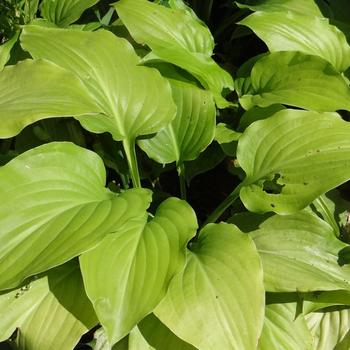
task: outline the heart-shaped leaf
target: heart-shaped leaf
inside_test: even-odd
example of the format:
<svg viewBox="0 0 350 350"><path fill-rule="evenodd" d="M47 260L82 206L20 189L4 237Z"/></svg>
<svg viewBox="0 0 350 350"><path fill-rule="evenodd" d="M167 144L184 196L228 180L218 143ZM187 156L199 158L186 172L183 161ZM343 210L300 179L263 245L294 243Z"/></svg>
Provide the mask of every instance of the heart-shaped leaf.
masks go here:
<svg viewBox="0 0 350 350"><path fill-rule="evenodd" d="M347 245L336 238L333 232L332 227L312 213L302 211L296 214L285 216L273 215L258 226L260 228L250 233L262 259L264 272L264 283L266 291L279 292L291 292L295 291L302 292L333 290L350 290L350 265L339 266L337 253ZM249 214L250 221L254 221L254 214Z"/></svg>
<svg viewBox="0 0 350 350"><path fill-rule="evenodd" d="M79 76L102 111L103 115L85 117L79 119L88 130L95 132L110 132L115 140L133 140L138 136L156 132L168 124L175 117L176 109L172 99L170 86L167 80L161 76L157 70L147 67L138 66L140 59L136 54L132 46L124 39L119 38L110 32L103 30L92 32L77 31L72 29L61 29L45 28L38 26L25 26L21 36L21 45L35 58L45 58L70 71Z"/></svg>
<svg viewBox="0 0 350 350"><path fill-rule="evenodd" d="M323 16L319 8L314 0L261 0L241 0L236 2L240 8L248 8L253 11L263 11L270 12L283 11L284 13L288 11L293 11L314 16Z"/></svg>
<svg viewBox="0 0 350 350"><path fill-rule="evenodd" d="M137 43L148 45L152 50L153 58L160 58L160 59L178 66L188 71L196 77L204 87L210 90L214 93L218 107L224 107L231 105L221 95L223 89L226 88L233 90L233 82L232 77L215 63L211 56L213 54L214 42L209 29L189 11L182 9L173 9L145 0L121 0L114 4L119 16Z"/></svg>
<svg viewBox="0 0 350 350"><path fill-rule="evenodd" d="M99 0L43 0L41 3L41 13L42 17L53 23L54 23L58 26L63 27L67 26L72 23L79 19L82 13L88 8L94 5Z"/></svg>
<svg viewBox="0 0 350 350"><path fill-rule="evenodd" d="M286 350L312 350L312 338L303 314L297 315L296 303L282 303L280 304L271 304L266 306L265 313L265 318L263 330L259 340L259 350L281 349Z"/></svg>
<svg viewBox="0 0 350 350"><path fill-rule="evenodd" d="M335 113L320 113L285 109L277 113L272 117L254 123L247 128L239 140L237 154L238 162L245 172L247 176L242 185L240 196L245 206L251 211L261 212L272 211L282 214L292 213L304 208L322 194L350 179L350 124L344 121Z"/></svg>
<svg viewBox="0 0 350 350"><path fill-rule="evenodd" d="M247 26L255 32L266 44L271 52L276 51L300 51L306 54L319 56L329 62L339 71L345 71L350 65L350 47L344 34L335 26L329 24L329 19L306 15L294 12L261 12L259 11L252 14L241 21L240 24Z"/></svg>
<svg viewBox="0 0 350 350"><path fill-rule="evenodd" d="M19 288L7 293L0 294L0 340L6 340L18 328L16 340L17 348L25 350L41 350L54 349L71 350L77 343L82 335L98 323L94 310L85 292L78 265L74 262L70 262L64 265L51 270L46 274Z"/></svg>
<svg viewBox="0 0 350 350"><path fill-rule="evenodd" d="M219 224L211 224L204 227L200 234L197 242L191 245L185 269L175 276L171 282L166 296L155 310L156 316L173 332L182 339L202 350L233 349L255 350L262 327L264 315L264 291L262 277L262 266L254 244L248 235L244 234L234 225L223 223Z"/></svg>
<svg viewBox="0 0 350 350"><path fill-rule="evenodd" d="M25 60L14 66L5 67L0 73L0 118L1 122L0 135L1 138L6 138L14 136L20 132L24 127L40 119L61 116L76 116L100 111L100 107L95 103L82 82L68 71L50 62L42 60Z"/></svg>
<svg viewBox="0 0 350 350"><path fill-rule="evenodd" d="M169 282L175 273L182 268L185 262L185 248L190 238L194 236L197 226L197 220L191 207L184 201L174 198L169 198L159 206L155 215L151 221L147 221L147 215L143 219L130 222L122 230L115 234L108 235L98 247L80 256L82 272L88 296L93 304L100 321L107 333L111 346L130 332L133 327L143 318L153 310L165 294Z"/></svg>
<svg viewBox="0 0 350 350"><path fill-rule="evenodd" d="M170 80L174 101L178 107L176 116L170 124L165 128L157 133L153 138L141 140L137 144L146 152L148 156L163 164L174 162L178 164L191 160L196 159L199 155L213 140L215 131L216 115L215 103L211 92L200 89L190 84L174 80Z"/></svg>
<svg viewBox="0 0 350 350"><path fill-rule="evenodd" d="M350 88L340 73L329 63L320 57L308 55L297 51L287 51L283 52L274 52L259 59L252 68L250 79L251 86L248 92L240 98L240 102L245 109L248 109L255 105L263 107L278 103L318 111L335 111L341 109L350 110Z"/></svg>
<svg viewBox="0 0 350 350"><path fill-rule="evenodd" d="M133 189L120 194L113 193L104 187L106 174L102 160L94 153L70 143L63 142L46 144L25 152L0 169L0 290L17 286L24 278L63 263L97 245L107 233L114 232L126 222L136 217L143 216L151 200L149 190Z"/></svg>

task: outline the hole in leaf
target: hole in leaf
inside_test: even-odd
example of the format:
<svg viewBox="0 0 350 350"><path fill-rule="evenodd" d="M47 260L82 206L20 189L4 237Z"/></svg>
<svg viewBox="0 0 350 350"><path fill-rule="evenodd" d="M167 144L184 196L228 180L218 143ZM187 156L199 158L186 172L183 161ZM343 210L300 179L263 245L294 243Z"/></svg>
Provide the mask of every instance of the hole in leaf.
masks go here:
<svg viewBox="0 0 350 350"><path fill-rule="evenodd" d="M263 185L263 189L266 193L271 194L279 194L282 192L282 188L286 185L284 184L277 183L280 178L282 178L280 174L275 174L272 180L266 180Z"/></svg>

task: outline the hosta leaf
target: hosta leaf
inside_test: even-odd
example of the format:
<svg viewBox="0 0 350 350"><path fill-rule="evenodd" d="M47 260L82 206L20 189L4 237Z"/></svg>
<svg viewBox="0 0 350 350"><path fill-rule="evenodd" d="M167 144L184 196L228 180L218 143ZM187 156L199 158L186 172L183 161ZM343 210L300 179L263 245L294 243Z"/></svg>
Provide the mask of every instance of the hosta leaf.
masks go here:
<svg viewBox="0 0 350 350"><path fill-rule="evenodd" d="M259 340L259 350L281 349L286 350L312 350L312 338L303 315L297 316L295 303L284 303L282 304L275 304L267 305L265 311L265 318L263 330Z"/></svg>
<svg viewBox="0 0 350 350"><path fill-rule="evenodd" d="M307 14L313 16L323 16L315 1L313 0L282 0L284 1L278 0L241 0L236 2L240 8L248 8L254 11L265 11L269 12L282 11L288 11L288 10L302 13L303 14Z"/></svg>
<svg viewBox="0 0 350 350"><path fill-rule="evenodd" d="M240 102L246 110L255 105L263 107L278 103L319 111L335 111L341 109L350 110L350 89L341 74L328 62L317 56L312 56L296 51L288 51L284 52L274 52L259 59L253 67L250 78L251 84L250 91L240 98Z"/></svg>
<svg viewBox="0 0 350 350"><path fill-rule="evenodd" d="M43 0L41 3L41 13L42 17L55 24L62 27L67 26L72 23L79 19L82 13L88 8L94 5L99 0Z"/></svg>
<svg viewBox="0 0 350 350"><path fill-rule="evenodd" d="M350 290L350 265L338 266L338 252L347 245L336 238L331 227L325 222L311 213L302 211L296 214L285 216L274 215L260 224L259 229L250 233L261 257L263 264L265 290L275 292L290 292L297 291L301 292L333 290ZM254 215L250 219L254 221Z"/></svg>
<svg viewBox="0 0 350 350"><path fill-rule="evenodd" d="M25 60L14 66L7 66L0 73L0 118L1 122L0 137L5 138L11 137L17 134L26 126L40 119L61 116L77 116L92 112L99 112L100 108L89 96L88 91L79 79L66 70L50 62L42 60Z"/></svg>
<svg viewBox="0 0 350 350"><path fill-rule="evenodd" d="M108 233L116 231L123 224L134 217L143 216L150 202L150 194L147 190L139 189L130 190L120 194L113 193L105 188L105 170L102 160L94 153L70 143L63 142L46 144L25 152L0 169L0 289L15 287L26 277L43 271L60 264L93 247Z"/></svg>
<svg viewBox="0 0 350 350"><path fill-rule="evenodd" d="M350 332L350 309L346 308L332 308L324 311L320 311L307 315L306 319L314 340L314 349L321 350L345 350L349 348L350 342L349 336Z"/></svg>
<svg viewBox="0 0 350 350"><path fill-rule="evenodd" d="M16 43L18 39L19 35L19 32L16 32L10 39L0 46L0 71L2 70L10 58L10 53L13 47Z"/></svg>
<svg viewBox="0 0 350 350"><path fill-rule="evenodd" d="M148 156L163 164L173 162L180 163L191 160L196 159L201 152L212 142L214 136L216 119L216 111L212 93L198 88L192 85L178 81L171 80L171 84L173 93L173 98L177 106L177 113L175 119L165 128L149 139L141 140L138 143Z"/></svg>
<svg viewBox="0 0 350 350"><path fill-rule="evenodd" d="M202 350L213 349L256 349L259 336L262 328L264 312L264 294L261 263L255 247L249 236L242 233L233 225L223 223L219 224L211 224L204 227L197 242L192 244L192 248L189 252L185 269L172 279L166 296L155 310L156 316L173 332L182 339Z"/></svg>
<svg viewBox="0 0 350 350"><path fill-rule="evenodd" d="M128 346L127 350L154 350L156 349L149 345L137 327L135 327L130 333L128 337Z"/></svg>
<svg viewBox="0 0 350 350"><path fill-rule="evenodd" d="M0 339L5 340L18 328L16 341L18 349L33 350L41 350L54 349L71 350L79 340L82 335L95 325L98 321L91 304L85 293L78 265L71 262L49 271L48 273L20 288L0 295L0 315L1 319L0 330Z"/></svg>
<svg viewBox="0 0 350 350"><path fill-rule="evenodd" d="M170 350L197 350L193 346L185 342L179 338L173 333L163 324L160 321L154 314L150 314L138 324L138 329L147 343L157 350L161 350L165 349ZM132 348L129 350L133 350Z"/></svg>
<svg viewBox="0 0 350 350"><path fill-rule="evenodd" d="M197 226L196 217L191 207L185 202L175 198L169 198L159 206L153 219L147 222L147 216L142 220L131 222L121 231L115 234L108 235L98 247L84 254L80 258L82 271L87 293L93 304L100 321L107 333L110 343L113 344L129 333L132 328L143 318L153 310L165 294L169 281L178 270L183 267L185 260L185 248L190 238L194 236Z"/></svg>
<svg viewBox="0 0 350 350"><path fill-rule="evenodd" d="M233 81L231 76L225 71L219 67L211 57L213 52L214 42L210 32L208 28L188 11L180 9L173 9L150 2L146 0L121 0L114 4L119 16L137 43L148 45L152 49L154 56L178 66L188 71L196 77L204 87L212 91L215 95L217 104L222 108L230 104L221 97L222 89L227 88L233 90Z"/></svg>
<svg viewBox="0 0 350 350"><path fill-rule="evenodd" d="M325 113L321 114L309 111L290 110L286 109L276 113L273 117L255 122L247 128L239 140L237 156L240 165L247 175L240 193L241 200L249 210L259 212L274 211L281 214L293 213L305 207L322 194L350 179L350 124L344 121L336 113Z"/></svg>
<svg viewBox="0 0 350 350"><path fill-rule="evenodd" d="M61 29L45 28L37 26L25 26L21 36L22 46L36 58L45 58L69 70L78 75L93 96L100 109L105 114L96 116L89 116L79 119L88 130L95 132L110 132L115 140L134 139L138 136L156 132L168 124L173 118L176 112L176 108L172 100L170 85L166 79L161 76L157 70L148 67L136 66L140 61L133 48L125 39L118 38L110 32L103 30L92 32L77 31L72 29Z"/></svg>
<svg viewBox="0 0 350 350"><path fill-rule="evenodd" d="M337 27L330 25L328 19L319 17L315 17L293 12L261 12L260 11L252 14L241 21L240 24L247 26L255 32L267 45L270 51L300 51L306 54L319 56L329 62L339 71L344 71L350 66L350 47L346 40L345 36Z"/></svg>

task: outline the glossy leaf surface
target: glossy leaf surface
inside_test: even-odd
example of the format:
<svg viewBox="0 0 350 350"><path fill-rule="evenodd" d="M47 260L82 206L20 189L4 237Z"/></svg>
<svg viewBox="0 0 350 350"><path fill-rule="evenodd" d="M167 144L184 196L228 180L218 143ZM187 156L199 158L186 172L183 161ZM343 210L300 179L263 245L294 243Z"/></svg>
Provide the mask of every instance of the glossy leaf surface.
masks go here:
<svg viewBox="0 0 350 350"><path fill-rule="evenodd" d="M69 70L80 77L103 114L96 116L90 116L79 118L85 128L96 133L110 132L115 140L134 139L138 136L154 133L168 124L175 117L176 109L172 99L170 86L166 79L161 76L157 70L147 67L137 66L140 61L133 48L125 39L118 38L110 32L103 30L92 32L77 31L72 29L55 29L36 26L26 26L21 36L22 46L36 58L45 58Z"/></svg>
<svg viewBox="0 0 350 350"><path fill-rule="evenodd" d="M332 229L328 224L313 214L303 211L296 214L287 216L274 215L260 224L259 229L250 233L261 257L263 264L265 290L275 292L290 292L297 291L302 292L350 289L350 265L338 266L338 252L347 245L335 237Z"/></svg>
<svg viewBox="0 0 350 350"><path fill-rule="evenodd" d="M65 27L79 19L82 13L88 8L94 5L99 0L43 0L41 3L41 14L44 18L60 27Z"/></svg>
<svg viewBox="0 0 350 350"><path fill-rule="evenodd" d="M17 134L26 126L38 120L46 118L61 116L76 116L94 112L99 112L100 108L89 96L88 91L81 81L75 76L68 71L50 62L43 60L25 60L14 66L7 66L0 74L0 118L1 122L0 137L5 138L11 137Z"/></svg>
<svg viewBox="0 0 350 350"><path fill-rule="evenodd" d="M189 252L185 269L172 279L166 296L155 310L156 316L171 330L179 337L198 348L203 350L210 349L256 349L259 336L262 328L264 312L264 294L261 263L254 244L248 236L242 233L233 225L223 223L219 224L211 224L204 227L200 234L197 242L193 244Z"/></svg>
<svg viewBox="0 0 350 350"><path fill-rule="evenodd" d="M144 215L150 201L150 193L143 189L130 190L120 194L114 193L105 188L106 175L102 160L94 153L70 143L47 143L22 154L0 169L0 196L2 200L0 206L0 289L15 287L26 277L38 273L65 262L98 244L107 233L113 232L130 219Z"/></svg>
<svg viewBox="0 0 350 350"><path fill-rule="evenodd" d="M249 91L240 98L240 102L245 109L248 109L255 105L263 107L278 103L322 112L323 111L350 110L350 89L342 76L331 64L319 57L309 55L296 51L285 51L283 52L274 52L259 59L252 68L250 79L251 86Z"/></svg>
<svg viewBox="0 0 350 350"><path fill-rule="evenodd" d="M173 99L177 106L177 115L167 127L160 131L153 137L149 139L140 140L137 144L146 152L148 156L163 164L174 162L179 163L195 159L212 141L214 136L216 119L216 112L215 105L212 93L198 88L192 85L178 81L170 80L173 93Z"/></svg>
<svg viewBox="0 0 350 350"><path fill-rule="evenodd" d="M233 82L232 77L215 63L211 56L213 52L214 42L210 32L206 26L195 17L191 12L181 9L173 9L150 2L146 0L121 0L114 4L119 16L135 40L142 45L146 44L151 48L155 58L158 58L178 66L188 71L196 77L204 87L212 91L215 95L219 107L224 107L230 104L225 99L221 97L222 89L227 88L233 90Z"/></svg>
<svg viewBox="0 0 350 350"><path fill-rule="evenodd" d="M71 262L49 271L48 273L20 288L0 295L0 315L1 319L0 332L0 341L9 338L16 328L19 328L16 340L18 349L33 350L41 350L54 349L71 350L77 343L82 335L99 322L97 319L91 304L85 293L79 269L76 263Z"/></svg>
<svg viewBox="0 0 350 350"><path fill-rule="evenodd" d="M185 262L185 249L188 242L195 234L197 223L195 215L191 207L184 201L174 198L169 198L159 206L153 219L147 222L147 216L140 220L128 223L123 230L115 234L108 235L98 247L84 254L80 258L83 276L88 296L92 301L97 314L108 335L109 340L112 345L128 334L137 323L154 309L166 292L169 281L178 270L182 268Z"/></svg>
<svg viewBox="0 0 350 350"><path fill-rule="evenodd" d="M281 214L293 213L305 207L312 202L315 198L346 181L350 178L350 124L344 121L336 113L326 113L320 114L315 112L292 110L287 109L277 113L272 117L254 123L247 128L239 140L237 156L240 165L245 172L247 176L242 185L240 196L245 206L251 211L259 212L274 211Z"/></svg>
<svg viewBox="0 0 350 350"><path fill-rule="evenodd" d="M299 51L306 54L319 56L329 62L339 71L344 71L350 66L350 47L346 40L345 35L335 26L329 24L329 20L325 18L310 16L299 13L291 12L261 12L260 11L252 14L241 21L240 24L247 26L255 32L266 44L271 52L278 51Z"/></svg>

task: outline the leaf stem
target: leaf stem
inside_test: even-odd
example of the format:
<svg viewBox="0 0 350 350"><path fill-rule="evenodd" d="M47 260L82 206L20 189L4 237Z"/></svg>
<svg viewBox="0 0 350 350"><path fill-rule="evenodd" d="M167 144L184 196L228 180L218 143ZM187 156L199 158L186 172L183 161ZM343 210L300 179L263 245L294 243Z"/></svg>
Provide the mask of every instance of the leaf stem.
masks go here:
<svg viewBox="0 0 350 350"><path fill-rule="evenodd" d="M226 199L212 212L204 223L203 226L207 225L207 224L216 222L222 215L226 210L229 207L236 201L239 196L239 193L241 188L241 184L239 185L238 185Z"/></svg>
<svg viewBox="0 0 350 350"><path fill-rule="evenodd" d="M183 162L182 162L177 166L177 170L179 178L180 186L181 198L185 200L187 199L186 178L185 180L185 166Z"/></svg>
<svg viewBox="0 0 350 350"><path fill-rule="evenodd" d="M138 188L142 187L141 186L141 185L138 167L136 154L135 147L135 139L129 139L125 138L123 141L123 145L127 160L130 174L132 181L133 187Z"/></svg>

